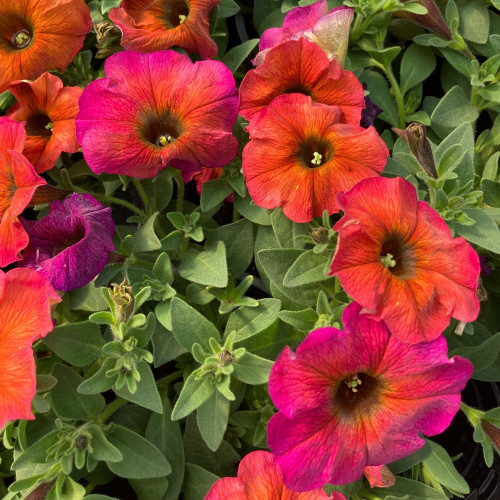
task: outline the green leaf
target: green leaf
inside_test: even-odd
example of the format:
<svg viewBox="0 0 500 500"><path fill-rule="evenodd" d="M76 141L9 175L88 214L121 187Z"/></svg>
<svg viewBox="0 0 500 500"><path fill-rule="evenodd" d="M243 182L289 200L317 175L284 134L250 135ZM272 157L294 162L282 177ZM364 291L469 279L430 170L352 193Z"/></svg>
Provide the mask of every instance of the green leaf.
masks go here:
<svg viewBox="0 0 500 500"><path fill-rule="evenodd" d="M454 222L453 226L456 232L470 242L480 246L495 253L500 254L500 232L498 227L490 216L480 209L463 209L463 212L469 217L475 221L475 224L471 226L464 225Z"/></svg>
<svg viewBox="0 0 500 500"><path fill-rule="evenodd" d="M184 383L181 392L172 412L172 420L178 420L187 416L188 415L208 400L215 390L215 386L213 377L208 376L201 379L197 379L197 371L191 373Z"/></svg>
<svg viewBox="0 0 500 500"><path fill-rule="evenodd" d="M300 311L281 311L278 316L281 320L297 329L297 330L305 332L309 332L313 330L318 319L318 315L312 308L308 308Z"/></svg>
<svg viewBox="0 0 500 500"><path fill-rule="evenodd" d="M135 253L142 252L149 252L157 250L161 248L162 246L155 232L154 227L154 223L158 215L158 211L148 218L148 219L144 224L140 226L138 230L133 237L134 245L133 249Z"/></svg>
<svg viewBox="0 0 500 500"><path fill-rule="evenodd" d="M156 278L163 284L170 284L173 282L174 278L172 270L172 265L168 254L163 252L158 257L155 262L153 269L153 272Z"/></svg>
<svg viewBox="0 0 500 500"><path fill-rule="evenodd" d="M397 46L393 46L395 47L391 47L379 50L380 49L372 50L366 50L370 55L373 59L381 64L385 67L388 67L401 51L401 47Z"/></svg>
<svg viewBox="0 0 500 500"><path fill-rule="evenodd" d="M11 467L14 470L22 469L37 464L42 464L47 463L47 450L58 442L58 431L54 430L37 441L31 446L17 456Z"/></svg>
<svg viewBox="0 0 500 500"><path fill-rule="evenodd" d="M295 287L323 281L332 278L325 274L331 259L331 255L327 253L316 254L313 250L307 250L298 257L286 274L283 281L283 285L289 287Z"/></svg>
<svg viewBox="0 0 500 500"><path fill-rule="evenodd" d="M469 102L460 86L456 85L447 92L445 96L441 99L431 115L431 121L440 126L447 128L454 128L465 122L470 123L475 121L479 115L478 109Z"/></svg>
<svg viewBox="0 0 500 500"><path fill-rule="evenodd" d="M76 290L69 292L70 302L70 308L73 310L79 310L95 312L104 310L108 308L108 304L103 295L100 288L95 286L95 282L91 282L86 285Z"/></svg>
<svg viewBox="0 0 500 500"><path fill-rule="evenodd" d="M114 424L113 430L109 433L108 438L111 443L121 452L124 458L121 462L106 462L110 470L119 476L134 479L142 479L160 477L170 474L171 470L170 465L162 453L151 443L144 438L132 431L118 424Z"/></svg>
<svg viewBox="0 0 500 500"><path fill-rule="evenodd" d="M471 62L464 54L448 48L442 48L441 51L444 56L449 63L458 71L465 76L470 80L471 77L474 73L474 68Z"/></svg>
<svg viewBox="0 0 500 500"><path fill-rule="evenodd" d="M184 500L204 500L205 497L214 483L219 479L219 477L194 464L186 463L185 475L183 488Z"/></svg>
<svg viewBox="0 0 500 500"><path fill-rule="evenodd" d="M259 42L259 38L248 40L237 46L231 49L223 56L222 61L231 71L233 74L247 58Z"/></svg>
<svg viewBox="0 0 500 500"><path fill-rule="evenodd" d="M269 378L269 374L273 364L273 362L255 355L248 352L244 352L246 353L234 363L234 376L243 382L252 385L257 385L267 383Z"/></svg>
<svg viewBox="0 0 500 500"><path fill-rule="evenodd" d="M232 0L221 0L219 6L219 13L218 15L219 19L227 18L233 16L239 12L240 8L238 4Z"/></svg>
<svg viewBox="0 0 500 500"><path fill-rule="evenodd" d="M164 328L161 324L157 323L152 339L154 362L155 368L159 367L170 361L171 361L187 351L176 340L172 332Z"/></svg>
<svg viewBox="0 0 500 500"><path fill-rule="evenodd" d="M137 479L130 479L129 482L137 496L137 500L148 500L155 499L159 500L163 499L168 489L169 483L165 477L157 477L159 478Z"/></svg>
<svg viewBox="0 0 500 500"><path fill-rule="evenodd" d="M500 182L487 179L482 179L481 184L481 188L483 192L483 201L488 205L495 207L500 208Z"/></svg>
<svg viewBox="0 0 500 500"><path fill-rule="evenodd" d="M392 463L388 464L388 468L390 469L393 474L398 474L405 471L410 469L424 460L431 452L431 448L427 440L425 445L417 451L408 456L401 459Z"/></svg>
<svg viewBox="0 0 500 500"><path fill-rule="evenodd" d="M394 500L398 499L411 500L448 500L447 496L420 482L402 477L396 477L396 484L389 488L380 488L376 487L369 490L371 495L382 498L386 500Z"/></svg>
<svg viewBox="0 0 500 500"><path fill-rule="evenodd" d="M422 82L434 71L436 64L436 60L433 52L431 49L414 44L411 44L405 51L402 58L401 63L400 77L401 81L401 92L404 94L410 89Z"/></svg>
<svg viewBox="0 0 500 500"><path fill-rule="evenodd" d="M466 347L466 346L453 349L452 354L464 357L470 360L474 367L474 373L487 368L492 365L497 358L500 351L500 332L483 341L481 344L470 347Z"/></svg>
<svg viewBox="0 0 500 500"><path fill-rule="evenodd" d="M121 0L102 0L101 12L102 14L106 14L106 13L113 8L118 7L120 6Z"/></svg>
<svg viewBox="0 0 500 500"><path fill-rule="evenodd" d="M53 331L44 338L44 343L58 356L69 363L75 366L84 366L92 362L99 357L104 342L98 324L88 321L77 323L70 323L60 326L55 327Z"/></svg>
<svg viewBox="0 0 500 500"><path fill-rule="evenodd" d="M271 218L273 230L276 237L279 243L282 248L293 248L293 229L294 223L283 214L281 208L276 208L272 213Z"/></svg>
<svg viewBox="0 0 500 500"><path fill-rule="evenodd" d="M225 179L218 178L204 182L202 187L200 201L201 208L203 212L208 212L213 209L215 209L218 205L224 201L224 199L232 193L232 188Z"/></svg>
<svg viewBox="0 0 500 500"><path fill-rule="evenodd" d="M457 7L460 15L460 20L459 29L461 34L465 39L478 44L485 44L488 40L490 25L488 10L486 6L482 0L456 0Z"/></svg>
<svg viewBox="0 0 500 500"><path fill-rule="evenodd" d="M369 98L383 110L383 111L378 117L384 120L394 127L399 127L399 116L397 107L394 99L390 92L388 83L382 75L373 71L364 71L360 78L367 84L367 88L370 92Z"/></svg>
<svg viewBox="0 0 500 500"><path fill-rule="evenodd" d="M216 242L212 241L207 241L204 251L188 253L183 258L178 269L179 274L186 279L198 283L223 288L227 287L228 279L225 244L221 241Z"/></svg>
<svg viewBox="0 0 500 500"><path fill-rule="evenodd" d="M82 394L98 394L107 391L113 387L117 377L117 374L110 377L106 376L106 372L114 368L116 362L116 358L106 358L98 372L88 379L82 382L78 387L78 392Z"/></svg>
<svg viewBox="0 0 500 500"><path fill-rule="evenodd" d="M244 198L241 197L235 193L234 200L234 205L237 210L246 218L255 223L261 225L271 225L271 211L260 207L254 203L251 197L248 193Z"/></svg>
<svg viewBox="0 0 500 500"><path fill-rule="evenodd" d="M92 449L92 457L98 460L103 461L118 462L123 460L123 455L118 449L109 442L102 429L97 425L92 425L89 430L92 436L90 442Z"/></svg>
<svg viewBox="0 0 500 500"><path fill-rule="evenodd" d="M199 430L206 444L212 451L216 451L219 447L224 436L227 426L230 408L230 401L217 390L216 390L205 403L200 406L197 411L197 422Z"/></svg>
<svg viewBox="0 0 500 500"><path fill-rule="evenodd" d="M204 347L210 353L210 348L209 339L212 337L219 341L220 336L216 327L207 319L197 311L179 298L175 297L172 300L171 310L172 318L172 331L178 343L188 351L191 351L194 343L198 343Z"/></svg>
<svg viewBox="0 0 500 500"><path fill-rule="evenodd" d="M91 420L97 417L103 409L105 405L105 399L99 394L88 395L79 393L77 389L84 379L73 370L66 366L58 363L54 365L52 374L57 379L57 383L51 391L52 403L55 412L60 418L72 420Z"/></svg>

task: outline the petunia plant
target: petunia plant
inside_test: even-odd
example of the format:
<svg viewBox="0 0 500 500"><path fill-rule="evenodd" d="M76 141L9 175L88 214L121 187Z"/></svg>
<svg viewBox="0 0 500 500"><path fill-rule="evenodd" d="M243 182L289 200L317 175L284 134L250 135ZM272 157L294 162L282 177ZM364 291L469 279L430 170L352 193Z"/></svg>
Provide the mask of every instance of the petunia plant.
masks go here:
<svg viewBox="0 0 500 500"><path fill-rule="evenodd" d="M500 308L500 3L496 0L87 0L0 1L0 361L0 497L10 500L445 500L453 498L497 500L500 496Z"/></svg>

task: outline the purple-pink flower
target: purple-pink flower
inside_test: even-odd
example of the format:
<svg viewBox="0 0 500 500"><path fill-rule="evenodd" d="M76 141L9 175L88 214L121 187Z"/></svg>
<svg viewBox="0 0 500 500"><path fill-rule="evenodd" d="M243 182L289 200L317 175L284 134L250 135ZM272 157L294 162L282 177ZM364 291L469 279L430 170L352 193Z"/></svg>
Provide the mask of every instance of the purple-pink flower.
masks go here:
<svg viewBox="0 0 500 500"><path fill-rule="evenodd" d="M45 277L56 290L67 291L79 288L91 281L106 265L109 252L115 249L112 239L115 230L110 208L105 207L88 194L74 194L62 201L55 201L50 204L48 216L36 221L22 221L29 236L29 245L24 251L24 259L19 265L32 268Z"/></svg>
<svg viewBox="0 0 500 500"><path fill-rule="evenodd" d="M472 374L472 365L469 360L456 356L448 360L446 340L442 337L431 342L412 345L402 342L392 335L383 321L377 321L360 314L361 306L353 302L345 309L342 319L345 329L321 328L314 331L302 342L295 353L287 346L272 368L269 383L270 395L279 412L272 417L268 425L268 444L283 473L286 487L299 491L307 491L327 484L347 484L360 478L366 466L376 466L392 462L413 453L423 445L425 441L417 434L434 435L447 428L460 405L460 392Z"/></svg>

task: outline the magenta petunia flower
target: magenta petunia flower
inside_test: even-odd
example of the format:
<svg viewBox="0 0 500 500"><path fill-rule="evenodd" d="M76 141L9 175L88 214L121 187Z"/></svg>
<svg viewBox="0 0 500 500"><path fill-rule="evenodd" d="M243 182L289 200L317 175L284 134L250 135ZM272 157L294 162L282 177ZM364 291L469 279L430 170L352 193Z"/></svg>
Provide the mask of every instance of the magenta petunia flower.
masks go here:
<svg viewBox="0 0 500 500"><path fill-rule="evenodd" d="M327 0L321 0L309 6L295 8L288 12L284 20L282 28L271 28L264 31L259 43L259 52L253 61L256 66L263 63L268 50L286 41L304 38L320 46L325 52L330 60L335 59L339 65L343 66L347 50L349 37L349 31L354 9L342 6L335 8L328 12Z"/></svg>
<svg viewBox="0 0 500 500"><path fill-rule="evenodd" d="M180 169L186 178L203 167L220 167L230 162L237 154L238 144L231 131L237 117L238 96L232 74L223 63L216 61L201 61L194 63L186 56L172 51L165 51L149 54L126 51L111 56L105 63L106 78L96 80L86 87L79 102L80 110L76 120L77 136L87 163L95 173L113 173L141 178L154 177L161 169L170 166Z"/></svg>
<svg viewBox="0 0 500 500"><path fill-rule="evenodd" d="M279 412L272 417L268 425L268 444L283 473L285 486L298 491L305 491L329 484L347 484L360 478L366 466L377 466L392 462L413 453L423 445L424 441L418 434L435 435L447 428L460 406L460 392L472 374L472 364L469 360L456 356L448 360L446 340L442 337L428 343L410 344L402 342L392 335L383 321L377 321L360 314L361 306L355 302L346 307L342 319L346 331L330 328L321 328L314 331L302 342L295 353L287 346L272 367L269 383L270 395Z"/></svg>
<svg viewBox="0 0 500 500"><path fill-rule="evenodd" d="M20 266L33 268L46 278L56 290L67 291L77 289L91 281L106 265L109 252L115 249L112 239L114 232L114 225L111 215L111 209L103 206L90 195L74 193L63 201L55 201L51 203L48 215L37 221L22 221L30 239L28 247L24 251L24 259L20 262Z"/></svg>

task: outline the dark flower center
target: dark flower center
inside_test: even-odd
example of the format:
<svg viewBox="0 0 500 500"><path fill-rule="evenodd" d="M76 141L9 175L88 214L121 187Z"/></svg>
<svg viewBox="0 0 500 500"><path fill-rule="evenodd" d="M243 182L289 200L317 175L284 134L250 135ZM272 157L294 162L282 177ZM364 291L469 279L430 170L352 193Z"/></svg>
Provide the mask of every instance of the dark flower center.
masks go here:
<svg viewBox="0 0 500 500"><path fill-rule="evenodd" d="M65 234L61 234L58 239L59 240L55 245L53 249L52 255L53 257L82 240L85 236L86 232L84 224L80 219L73 228Z"/></svg>
<svg viewBox="0 0 500 500"><path fill-rule="evenodd" d="M297 154L297 157L304 167L309 168L317 168L328 162L333 157L333 151L331 146L328 142L321 138L314 137L310 137L302 144Z"/></svg>
<svg viewBox="0 0 500 500"><path fill-rule="evenodd" d="M164 147L174 142L183 133L178 119L172 115L168 114L160 116L149 116L144 119L141 130L144 140L159 147Z"/></svg>
<svg viewBox="0 0 500 500"><path fill-rule="evenodd" d="M377 403L380 392L381 382L376 378L365 373L357 373L349 375L342 380L338 387L334 396L334 407L341 413L349 415L358 411L369 412L373 405Z"/></svg>
<svg viewBox="0 0 500 500"><path fill-rule="evenodd" d="M27 120L25 126L26 131L27 135L34 136L50 137L52 133L53 125L49 117L41 112L34 112Z"/></svg>
<svg viewBox="0 0 500 500"><path fill-rule="evenodd" d="M396 234L390 234L383 243L380 254L380 260L389 270L393 274L397 276L401 276L407 273L413 261L410 249L404 245L404 240L403 236Z"/></svg>
<svg viewBox="0 0 500 500"><path fill-rule="evenodd" d="M305 86L301 85L297 85L287 89L284 93L288 94L297 93L302 94L306 96L311 96L310 92Z"/></svg>
<svg viewBox="0 0 500 500"><path fill-rule="evenodd" d="M187 0L163 0L161 3L161 7L164 13L164 20L168 28L172 29L177 27L184 22L187 18L189 14L189 4Z"/></svg>
<svg viewBox="0 0 500 500"><path fill-rule="evenodd" d="M33 28L30 23L15 13L11 13L2 15L0 27L0 39L3 39L4 44L11 50L21 50L30 46L33 39Z"/></svg>

